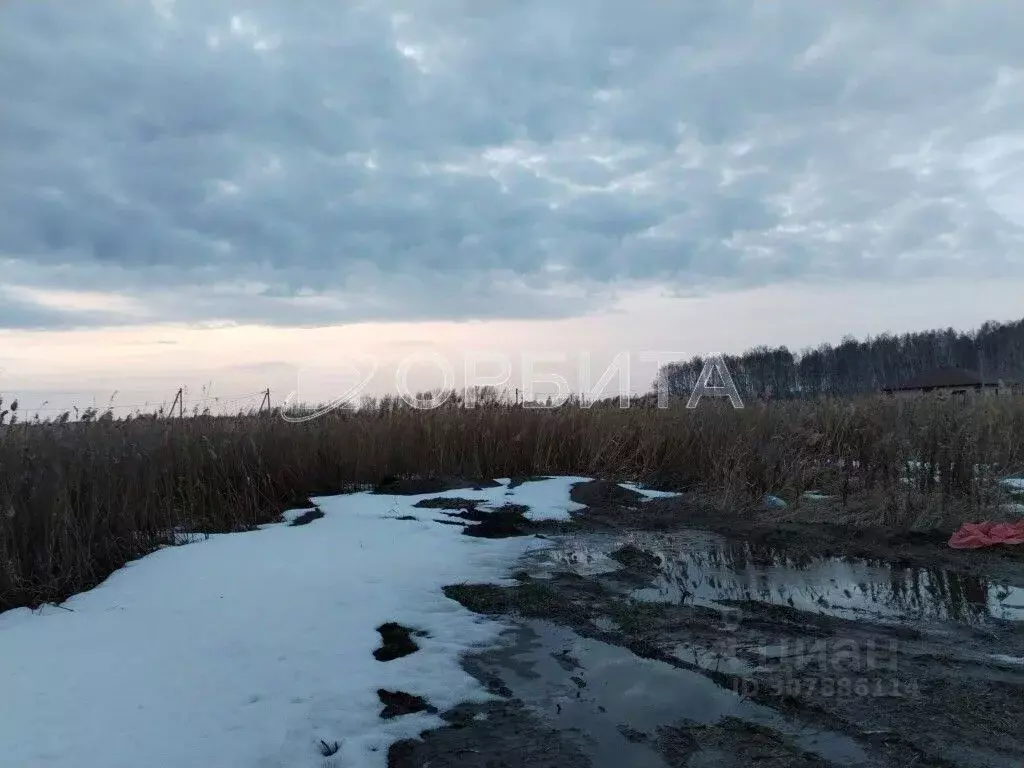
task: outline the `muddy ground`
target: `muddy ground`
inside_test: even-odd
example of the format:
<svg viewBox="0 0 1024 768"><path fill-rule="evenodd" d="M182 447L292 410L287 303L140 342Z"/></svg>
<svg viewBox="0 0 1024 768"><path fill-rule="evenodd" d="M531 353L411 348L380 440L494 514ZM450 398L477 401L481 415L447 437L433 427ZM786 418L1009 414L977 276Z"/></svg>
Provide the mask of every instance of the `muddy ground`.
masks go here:
<svg viewBox="0 0 1024 768"><path fill-rule="evenodd" d="M1017 549L959 552L946 547L949 532L897 532L784 522L749 513L729 519L691 496L646 500L611 483L578 485L572 498L589 506L568 524L530 523L517 508L505 509L493 535L542 535L552 545L525 558L512 586L465 584L448 586L445 594L477 613L504 619L510 626L504 646L465 659L465 665L497 698L486 705L466 705L443 715L450 725L393 746L388 763L394 768L453 766L637 766L895 766L1021 766L1024 761L1024 561ZM487 523L472 506L448 500L422 504L469 528Z"/></svg>

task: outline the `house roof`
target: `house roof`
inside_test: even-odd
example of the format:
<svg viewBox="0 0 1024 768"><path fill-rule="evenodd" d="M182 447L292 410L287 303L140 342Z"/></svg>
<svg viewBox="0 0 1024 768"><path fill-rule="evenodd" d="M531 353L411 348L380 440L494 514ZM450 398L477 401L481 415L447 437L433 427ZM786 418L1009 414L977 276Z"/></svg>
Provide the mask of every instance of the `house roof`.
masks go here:
<svg viewBox="0 0 1024 768"><path fill-rule="evenodd" d="M890 390L905 390L947 387L971 387L984 385L991 386L996 386L998 381L991 379L985 382L977 371L951 367L946 367L930 371L912 378L894 387L889 387Z"/></svg>

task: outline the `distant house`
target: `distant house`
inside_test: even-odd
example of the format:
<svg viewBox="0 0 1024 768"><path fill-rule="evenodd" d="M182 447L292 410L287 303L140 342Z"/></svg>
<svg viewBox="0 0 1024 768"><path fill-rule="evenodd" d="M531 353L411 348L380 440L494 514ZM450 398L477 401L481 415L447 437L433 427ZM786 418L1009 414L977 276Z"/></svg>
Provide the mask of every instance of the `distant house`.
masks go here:
<svg viewBox="0 0 1024 768"><path fill-rule="evenodd" d="M885 388L885 393L902 398L910 398L928 395L942 398L949 397L957 397L965 399L970 396L983 395L1003 395L1012 394L1013 390L1010 384L1000 379L985 379L976 371L958 368L947 367L934 370L910 379L899 385Z"/></svg>

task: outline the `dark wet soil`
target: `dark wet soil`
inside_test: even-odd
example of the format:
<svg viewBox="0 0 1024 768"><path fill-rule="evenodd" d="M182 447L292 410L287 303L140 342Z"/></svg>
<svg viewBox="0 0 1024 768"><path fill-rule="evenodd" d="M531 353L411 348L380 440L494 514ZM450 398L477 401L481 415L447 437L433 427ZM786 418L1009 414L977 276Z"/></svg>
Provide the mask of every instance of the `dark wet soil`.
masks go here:
<svg viewBox="0 0 1024 768"><path fill-rule="evenodd" d="M463 665L500 699L443 714L447 726L392 747L388 766L591 766L595 768L749 766L893 768L1021 768L1024 757L1024 548L962 552L947 547L949 531L900 531L783 521L755 509L726 515L695 494L647 500L613 483L577 484L571 498L588 506L568 523L529 522L523 508L494 512L465 499L431 499L417 506L436 509L470 533L489 526L548 539L544 548L523 559L510 586L459 584L445 588L445 594L473 611L510 622L503 646L465 658Z"/></svg>
<svg viewBox="0 0 1024 768"><path fill-rule="evenodd" d="M397 495L415 495L435 493L461 489L469 489L478 490L497 487L501 485L492 479L477 478L471 479L444 476L430 477L403 477L389 476L382 479L374 488L374 493Z"/></svg>
<svg viewBox="0 0 1024 768"><path fill-rule="evenodd" d="M480 501L455 497L433 497L435 498L423 499L412 506L419 508L447 510L462 510L468 513L475 511ZM486 513L478 513L482 515Z"/></svg>
<svg viewBox="0 0 1024 768"><path fill-rule="evenodd" d="M379 699L384 706L380 713L381 719L389 719L419 712L427 712L436 713L436 709L427 703L424 698L401 691L388 691L380 688L377 693Z"/></svg>
<svg viewBox="0 0 1024 768"><path fill-rule="evenodd" d="M377 631L382 635L382 645L372 653L376 660L383 662L390 661L410 655L420 649L413 637L414 631L409 628L394 622L388 622L378 627Z"/></svg>
<svg viewBox="0 0 1024 768"><path fill-rule="evenodd" d="M405 740L395 743L389 750L387 768L538 768L589 768L590 763L577 746L565 739L562 733L531 712L520 702L509 700L479 705L463 705L441 716L448 724L439 729L423 733L421 740Z"/></svg>
<svg viewBox="0 0 1024 768"><path fill-rule="evenodd" d="M970 659L957 651L964 639L926 638L904 628L850 622L822 615L805 621L783 608L758 605L730 630L723 613L703 607L631 602L612 589L596 589L594 580L560 576L545 583L505 587L461 585L445 592L477 612L511 617L536 632L537 620L567 628L560 640L552 640L556 629L539 633L544 640L525 652L521 640L508 653L528 656L535 666L545 653L552 661L535 673L535 685L560 686L571 693L523 690L523 674L512 659L473 660L469 669L487 669L483 679L508 685L508 695L536 704L546 702L545 722L561 722L566 696L587 697L597 688L587 670L619 648L620 677L605 683L607 697L564 727L605 739L590 759L600 766L595 754L614 755L632 765L642 765L619 741L635 743L637 733L657 734L659 728L687 725L672 720L683 714L694 721L711 712L723 717L749 704L798 724L795 732L819 735L839 754L820 757L824 764L886 766L1017 765L1024 748L1014 724L1024 717L1024 668L994 664L977 648ZM630 685L640 686L627 722L600 722L599 706L614 712ZM747 746L737 739L735 759L741 758ZM641 663L652 664L661 671L643 671ZM661 698L671 703L660 710L655 705ZM688 674L672 684L672 675ZM721 760L721 744L712 751ZM643 689L645 676L655 682ZM771 725L780 734L780 722Z"/></svg>
<svg viewBox="0 0 1024 768"><path fill-rule="evenodd" d="M496 516L475 525L467 526L463 531L463 535L494 539L528 535L521 524L514 518L509 516L504 517Z"/></svg>
<svg viewBox="0 0 1024 768"><path fill-rule="evenodd" d="M801 750L772 730L731 717L726 717L720 723L667 727L660 730L656 742L657 748L668 765L692 768L748 768L751 764L764 768L827 768L832 764L814 754Z"/></svg>
<svg viewBox="0 0 1024 768"><path fill-rule="evenodd" d="M314 508L308 510L295 518L294 518L290 524L293 527L306 525L325 516L324 512L318 508Z"/></svg>
<svg viewBox="0 0 1024 768"><path fill-rule="evenodd" d="M532 527L530 523L524 515L526 508L519 505L507 504L488 513L477 523L466 527L463 531L465 535L483 538L504 538L514 536L524 536L529 534ZM480 514L476 512L472 513L462 513L462 516Z"/></svg>
<svg viewBox="0 0 1024 768"><path fill-rule="evenodd" d="M422 500L413 506L421 508L440 510L448 519L434 519L438 523L452 525L463 525L463 534L471 537L495 539L529 535L551 527L531 523L525 516L528 507L514 504L506 504L496 508L478 509L479 501L459 498L437 497Z"/></svg>
<svg viewBox="0 0 1024 768"><path fill-rule="evenodd" d="M514 476L510 478L510 482L508 486L509 489L513 489L525 483L550 479L548 476L534 475L529 475L527 476Z"/></svg>
<svg viewBox="0 0 1024 768"><path fill-rule="evenodd" d="M451 525L463 525L465 535L473 537L494 539L532 535L542 535L552 533L565 533L573 528L565 523L537 522L528 520L525 515L530 510L527 506L511 503L507 503L497 507L481 508L482 501L455 497L434 497L419 501L414 506L419 508L438 510L449 519L435 518L434 522Z"/></svg>
<svg viewBox="0 0 1024 768"><path fill-rule="evenodd" d="M850 529L825 525L760 523L756 518L726 520L691 496L620 506L595 506L575 515L571 532L550 535L551 547L526 559L512 586L462 584L445 588L446 595L477 612L514 621L517 628L503 649L467 659L467 669L574 745L591 765L748 766L906 766L1019 767L1024 759L1024 594L1024 560L1003 553L957 552L946 548L947 534Z"/></svg>
<svg viewBox="0 0 1024 768"><path fill-rule="evenodd" d="M292 510L301 509L315 508L316 504L312 500L309 495L300 494L295 492L288 494L279 501L279 513L282 515ZM342 493L347 491L347 489L335 489L334 493Z"/></svg>
<svg viewBox="0 0 1024 768"><path fill-rule="evenodd" d="M644 498L642 494L624 487L617 483L603 480L596 480L589 482L576 484L571 490L570 495L571 500L591 508L617 508L634 506L640 504Z"/></svg>

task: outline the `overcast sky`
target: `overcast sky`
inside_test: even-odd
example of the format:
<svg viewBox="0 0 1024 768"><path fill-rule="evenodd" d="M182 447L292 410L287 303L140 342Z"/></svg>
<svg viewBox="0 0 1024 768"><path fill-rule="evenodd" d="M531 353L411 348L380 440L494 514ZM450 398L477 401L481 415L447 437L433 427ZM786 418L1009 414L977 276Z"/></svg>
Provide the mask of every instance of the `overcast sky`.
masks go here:
<svg viewBox="0 0 1024 768"><path fill-rule="evenodd" d="M519 354L524 348L593 349L598 356L670 345L686 355L774 342L798 347L838 336L1010 319L1024 313L1024 18L1017 3L969 0L771 0L486 0L88 0L5 0L0 15L0 369L23 390L45 389L53 379L121 389L206 376L228 377L236 390L261 389L274 369L298 365L329 336L342 352L494 346Z"/></svg>

